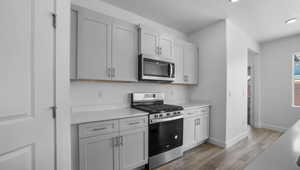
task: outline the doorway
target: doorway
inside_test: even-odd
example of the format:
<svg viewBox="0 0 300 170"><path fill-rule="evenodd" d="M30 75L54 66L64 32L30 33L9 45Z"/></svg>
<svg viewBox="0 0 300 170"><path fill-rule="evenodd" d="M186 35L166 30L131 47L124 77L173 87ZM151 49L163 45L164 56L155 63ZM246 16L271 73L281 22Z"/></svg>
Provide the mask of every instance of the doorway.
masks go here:
<svg viewBox="0 0 300 170"><path fill-rule="evenodd" d="M248 125L254 127L255 125L255 88L256 90L255 84L256 86L255 79L255 63L257 55L257 54L249 50L248 51L248 59L247 74L248 78L247 79L247 121Z"/></svg>

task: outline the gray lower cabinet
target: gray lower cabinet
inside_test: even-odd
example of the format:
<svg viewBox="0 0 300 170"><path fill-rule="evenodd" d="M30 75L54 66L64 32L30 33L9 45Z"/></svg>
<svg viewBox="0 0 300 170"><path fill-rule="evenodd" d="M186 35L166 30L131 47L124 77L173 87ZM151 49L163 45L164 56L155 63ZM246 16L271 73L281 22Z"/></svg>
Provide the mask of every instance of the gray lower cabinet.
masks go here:
<svg viewBox="0 0 300 170"><path fill-rule="evenodd" d="M188 150L204 142L209 136L209 107L204 107L202 108L198 108L189 110L185 110L184 125L184 135L183 140L184 146L184 150Z"/></svg>
<svg viewBox="0 0 300 170"><path fill-rule="evenodd" d="M119 149L116 143L116 141L118 134L114 133L116 134L103 135L81 139L79 143L79 146L80 170L118 170L119 154Z"/></svg>
<svg viewBox="0 0 300 170"><path fill-rule="evenodd" d="M119 158L120 164L120 170L131 170L142 165L146 164L148 160L148 130L147 128L143 128L141 129L133 130L129 131L125 131L120 133L121 138L120 155L120 160Z"/></svg>
<svg viewBox="0 0 300 170"><path fill-rule="evenodd" d="M148 163L148 127L147 123L148 121L147 117L136 117L134 118L122 119L118 120L98 122L90 123L79 125L78 129L79 139L79 170L132 170Z"/></svg>

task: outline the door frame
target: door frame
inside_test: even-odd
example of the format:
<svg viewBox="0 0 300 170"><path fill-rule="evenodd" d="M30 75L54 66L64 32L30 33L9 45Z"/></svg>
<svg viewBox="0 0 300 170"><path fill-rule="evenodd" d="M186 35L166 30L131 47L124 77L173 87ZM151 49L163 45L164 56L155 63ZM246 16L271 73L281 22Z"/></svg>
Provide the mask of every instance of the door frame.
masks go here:
<svg viewBox="0 0 300 170"><path fill-rule="evenodd" d="M56 120L55 129L56 133L55 146L56 150L55 165L55 170L71 170L71 142L70 135L71 131L70 122L70 114L71 110L70 99L70 86L69 73L70 75L69 66L70 44L70 20L71 0L54 0L55 6L54 4L55 11L53 11L56 15L56 23L54 47L55 61L55 67L54 71L55 81L55 104L57 108L56 115Z"/></svg>

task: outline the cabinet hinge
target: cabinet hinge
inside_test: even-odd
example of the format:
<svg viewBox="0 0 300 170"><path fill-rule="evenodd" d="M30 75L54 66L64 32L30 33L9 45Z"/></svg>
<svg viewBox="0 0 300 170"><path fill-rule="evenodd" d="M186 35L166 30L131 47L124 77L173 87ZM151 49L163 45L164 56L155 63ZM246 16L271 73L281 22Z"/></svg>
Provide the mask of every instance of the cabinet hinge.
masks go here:
<svg viewBox="0 0 300 170"><path fill-rule="evenodd" d="M57 108L58 107L55 106L51 107L52 111L52 115L53 119L56 119Z"/></svg>
<svg viewBox="0 0 300 170"><path fill-rule="evenodd" d="M52 24L53 28L56 28L56 21L57 23L56 19L57 21L57 17L56 13L52 13Z"/></svg>

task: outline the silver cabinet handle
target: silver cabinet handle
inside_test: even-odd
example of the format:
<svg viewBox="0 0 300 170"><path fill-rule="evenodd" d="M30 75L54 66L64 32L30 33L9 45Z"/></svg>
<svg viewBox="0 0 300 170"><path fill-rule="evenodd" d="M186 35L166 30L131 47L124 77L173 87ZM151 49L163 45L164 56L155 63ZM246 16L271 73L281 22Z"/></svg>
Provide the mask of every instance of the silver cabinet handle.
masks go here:
<svg viewBox="0 0 300 170"><path fill-rule="evenodd" d="M184 81L187 82L188 80L188 76L186 75L184 75Z"/></svg>
<svg viewBox="0 0 300 170"><path fill-rule="evenodd" d="M159 55L163 54L162 53L162 47L159 47Z"/></svg>
<svg viewBox="0 0 300 170"><path fill-rule="evenodd" d="M106 127L101 127L103 128L95 128L91 130L93 131L99 131L107 129Z"/></svg>
<svg viewBox="0 0 300 170"><path fill-rule="evenodd" d="M115 67L111 68L112 72L112 77L115 77L115 68L113 68Z"/></svg>
<svg viewBox="0 0 300 170"><path fill-rule="evenodd" d="M120 146L119 145L119 137L114 137L113 140L113 145L116 147Z"/></svg>
<svg viewBox="0 0 300 170"><path fill-rule="evenodd" d="M119 137L120 141L120 146L123 146L123 136L121 136Z"/></svg>
<svg viewBox="0 0 300 170"><path fill-rule="evenodd" d="M110 77L111 77L111 68L107 68L107 76Z"/></svg>
<svg viewBox="0 0 300 170"><path fill-rule="evenodd" d="M129 123L129 125L136 125L141 123L139 122L131 122L133 123Z"/></svg>
<svg viewBox="0 0 300 170"><path fill-rule="evenodd" d="M156 55L160 55L160 47L157 46L155 50Z"/></svg>

